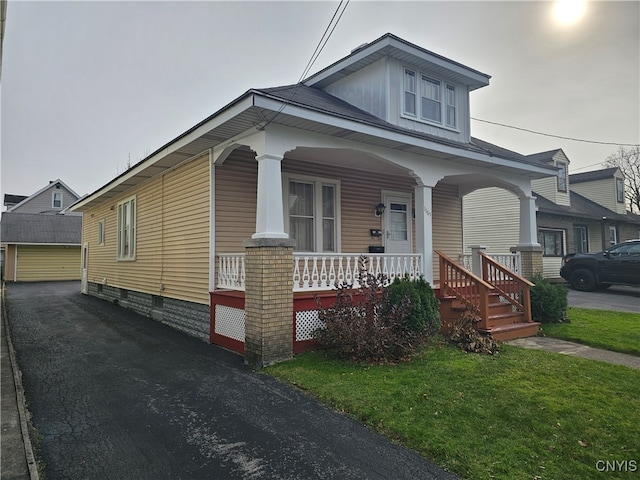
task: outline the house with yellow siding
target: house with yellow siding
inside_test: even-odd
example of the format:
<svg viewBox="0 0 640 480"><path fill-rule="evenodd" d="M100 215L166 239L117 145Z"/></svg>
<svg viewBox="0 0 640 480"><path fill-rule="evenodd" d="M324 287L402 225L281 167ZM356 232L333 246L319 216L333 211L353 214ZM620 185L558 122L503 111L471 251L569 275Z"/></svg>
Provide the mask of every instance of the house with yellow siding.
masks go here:
<svg viewBox="0 0 640 480"><path fill-rule="evenodd" d="M488 283L454 262L463 251L462 197L480 187L499 186L513 192L520 213L519 248L535 268L540 251L536 233L531 181L557 174L557 168L471 137L469 94L488 85L490 76L387 33L297 84L248 91L74 205L71 210L84 213L81 291L127 306L200 338L241 352L251 365L265 365L288 357L306 346L319 324L311 295L330 290L339 282L356 282L359 256L366 254L370 271L395 276L423 277L440 289L443 299L460 295L454 287L461 282L483 289ZM506 325L503 331L516 331L521 325ZM484 323L488 332L497 327ZM531 333L531 324L521 331Z"/></svg>
<svg viewBox="0 0 640 480"><path fill-rule="evenodd" d="M78 195L59 179L51 182L37 192L29 196L6 194L4 203L7 209L2 215L0 222L1 228L3 279L10 282L31 281L80 280L80 253L82 221L82 215L68 211L68 207L79 199Z"/></svg>

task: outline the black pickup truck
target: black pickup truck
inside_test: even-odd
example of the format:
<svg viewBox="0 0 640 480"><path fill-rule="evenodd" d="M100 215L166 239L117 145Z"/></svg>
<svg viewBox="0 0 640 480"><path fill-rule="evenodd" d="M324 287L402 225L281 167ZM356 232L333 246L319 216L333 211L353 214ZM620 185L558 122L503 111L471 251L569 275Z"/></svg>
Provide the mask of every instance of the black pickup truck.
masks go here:
<svg viewBox="0 0 640 480"><path fill-rule="evenodd" d="M606 288L612 285L627 285L640 286L640 239L638 240L632 240L615 245L599 253L592 253L568 254L563 257L560 275L571 284L574 289L584 291L592 291L599 288Z"/></svg>

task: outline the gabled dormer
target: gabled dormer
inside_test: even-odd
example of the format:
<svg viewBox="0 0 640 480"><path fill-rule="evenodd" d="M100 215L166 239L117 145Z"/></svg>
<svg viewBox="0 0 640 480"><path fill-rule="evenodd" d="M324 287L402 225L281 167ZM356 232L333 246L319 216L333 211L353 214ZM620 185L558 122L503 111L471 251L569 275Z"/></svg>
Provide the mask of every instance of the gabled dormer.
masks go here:
<svg viewBox="0 0 640 480"><path fill-rule="evenodd" d="M470 143L470 123L469 92L488 85L490 76L417 46L391 34L387 34L372 42L358 47L348 56L303 81L305 85L323 90L330 94L397 126L465 143Z"/></svg>
<svg viewBox="0 0 640 480"><path fill-rule="evenodd" d="M540 179L532 180L531 184L534 191L557 205L570 206L570 177L568 173L570 162L566 155L561 149L560 149L528 155L527 158L534 161L543 162L558 169L557 175Z"/></svg>
<svg viewBox="0 0 640 480"><path fill-rule="evenodd" d="M571 189L579 194L604 207L619 214L625 214L627 210L626 206L624 188L624 177L618 167L613 167L605 169L570 175Z"/></svg>
<svg viewBox="0 0 640 480"><path fill-rule="evenodd" d="M55 214L63 212L64 210L79 199L78 194L68 187L65 183L58 179L54 181L50 181L48 185L28 197L22 197L22 200L8 208L7 212L38 214ZM11 197L20 197L14 195Z"/></svg>

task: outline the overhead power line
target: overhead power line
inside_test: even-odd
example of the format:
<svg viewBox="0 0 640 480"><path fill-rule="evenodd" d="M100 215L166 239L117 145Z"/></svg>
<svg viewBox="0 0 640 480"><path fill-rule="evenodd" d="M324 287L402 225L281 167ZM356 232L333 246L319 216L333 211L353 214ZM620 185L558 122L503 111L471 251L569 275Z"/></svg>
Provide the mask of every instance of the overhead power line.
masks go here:
<svg viewBox="0 0 640 480"><path fill-rule="evenodd" d="M308 62L289 97L278 110L274 116L267 122L263 128L273 122L282 112L291 101L297 92L301 84L301 81L305 78L326 45L333 33L348 5L350 0L340 0L339 4L324 32Z"/></svg>
<svg viewBox="0 0 640 480"><path fill-rule="evenodd" d="M569 137L545 133L523 128L490 121L471 117L471 119L476 121L490 124L504 127L539 135L571 141L594 144L606 145L621 146L636 147L640 146L639 144L608 142L580 139Z"/></svg>

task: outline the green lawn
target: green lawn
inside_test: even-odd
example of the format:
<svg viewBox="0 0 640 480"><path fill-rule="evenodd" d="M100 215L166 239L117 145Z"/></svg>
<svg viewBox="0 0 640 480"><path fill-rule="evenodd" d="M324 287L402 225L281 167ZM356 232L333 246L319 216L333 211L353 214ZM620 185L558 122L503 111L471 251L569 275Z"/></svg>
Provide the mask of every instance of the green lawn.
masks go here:
<svg viewBox="0 0 640 480"><path fill-rule="evenodd" d="M570 308L568 312L570 323L564 324L544 324L542 328L543 334L547 336L576 342L587 345L608 350L640 356L640 314L636 313L619 312L578 308Z"/></svg>
<svg viewBox="0 0 640 480"><path fill-rule="evenodd" d="M640 461L640 422L640 370L546 352L503 345L499 354L494 356L468 354L449 346L439 344L427 348L411 362L387 366L364 366L336 360L321 352L304 354L291 361L269 367L265 372L301 388L338 411L348 414L466 479L548 479L633 478L638 472L601 474L595 467L599 460Z"/></svg>

